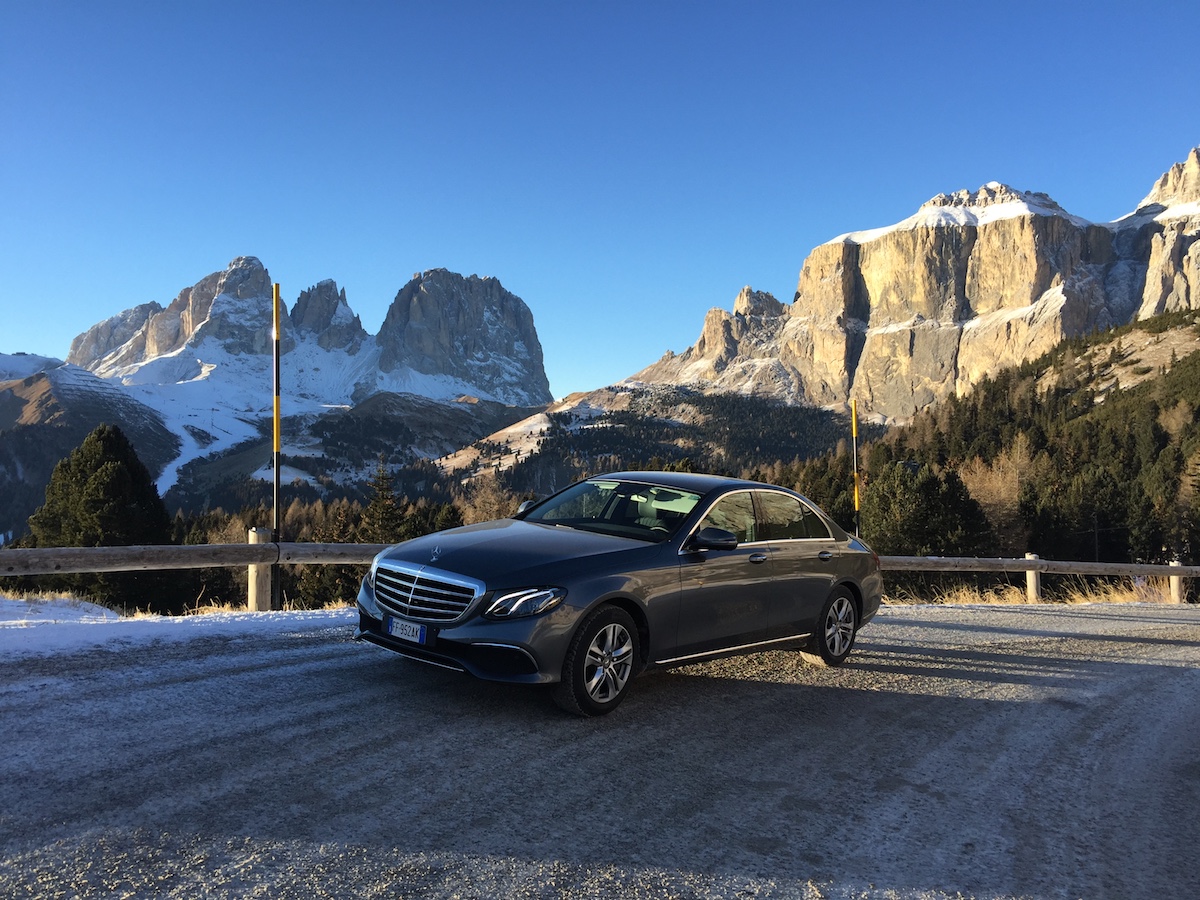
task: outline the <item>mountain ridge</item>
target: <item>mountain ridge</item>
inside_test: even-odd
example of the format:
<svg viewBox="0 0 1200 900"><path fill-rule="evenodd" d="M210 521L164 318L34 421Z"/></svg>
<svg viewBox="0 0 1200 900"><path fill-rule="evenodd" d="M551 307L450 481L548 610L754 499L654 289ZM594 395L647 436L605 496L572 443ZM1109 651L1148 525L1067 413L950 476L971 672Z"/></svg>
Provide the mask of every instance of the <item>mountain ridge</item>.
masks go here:
<svg viewBox="0 0 1200 900"><path fill-rule="evenodd" d="M686 392L742 395L843 412L852 398L863 416L876 422L901 422L1006 367L1040 356L1065 338L1200 305L1200 148L1194 149L1154 183L1133 213L1108 223L1087 222L1065 210L1045 193L1021 191L999 182L936 196L893 226L846 233L813 248L803 263L791 304L746 286L734 300L732 312L717 308L707 313L698 341L681 353L671 352L618 384L552 402L532 313L494 278L427 269L400 288L377 335L364 329L344 290L329 278L301 291L291 309L281 310L284 416L287 417L285 453L316 461L293 468L316 490L363 481L370 473L363 459L337 456L357 434L389 451L394 464L446 455L445 469L460 472L486 467L487 453L454 456L455 442L468 446L500 427L505 441L522 452L511 457L525 465L536 454L539 433L567 416L584 430L616 411L624 428L647 408L695 409ZM11 429L36 426L50 410L86 406L89 390L112 399L115 390L129 403L108 406L132 422L153 420L174 438L174 458L152 457L161 492L173 488L185 467L203 462L204 480L219 479L222 456L238 450L244 468L258 474L267 461L262 426L270 417L271 276L255 256L238 258L184 290L165 307L154 300L117 313L75 338L66 362L27 356L0 357L0 414L9 416ZM35 405L9 383L50 371L63 371L47 381ZM394 429L383 422L389 415L409 415L415 428ZM264 456L263 463L245 462L247 447Z"/></svg>
<svg viewBox="0 0 1200 900"><path fill-rule="evenodd" d="M734 303L734 312L710 309L697 342L680 354L672 352L626 379L624 383L689 385L710 392L742 392L844 410L853 398L865 415L882 422L901 421L949 396L959 396L986 374L1036 357L1065 338L1200 304L1200 147L1157 180L1136 212L1109 223L1095 223L1070 214L1044 193L1019 191L997 182L931 198L911 216L893 225L840 235L814 249L803 264L792 305L749 304L745 298L758 294L747 285Z"/></svg>
<svg viewBox="0 0 1200 900"><path fill-rule="evenodd" d="M0 531L11 530L34 510L37 491L49 478L49 468L30 465L27 448L41 442L52 463L67 454L87 434L58 424L109 421L127 431L165 496L177 485L182 470L203 459L207 473L221 470L221 457L257 445L273 411L272 380L273 311L272 284L267 268L256 257L242 256L183 290L167 306L151 301L115 314L76 337L66 361L30 355L0 356L0 437L27 449L0 461L0 484L16 484L29 472L32 489L0 512ZM332 278L301 291L293 307L280 309L282 413L287 420L287 452L310 458L320 452L328 422L377 397L410 395L426 404L376 403L374 407L421 410L412 428L400 431L412 444L393 448L398 459L415 459L448 452L453 441L469 442L551 400L540 344L529 308L494 278L464 277L440 268L418 273L398 292L389 317L379 335L369 335ZM374 461L357 460L357 469L336 458L299 475L315 487L333 470L332 483L365 480ZM32 378L43 382L36 391L20 385ZM264 466L270 461L270 446L258 450Z"/></svg>

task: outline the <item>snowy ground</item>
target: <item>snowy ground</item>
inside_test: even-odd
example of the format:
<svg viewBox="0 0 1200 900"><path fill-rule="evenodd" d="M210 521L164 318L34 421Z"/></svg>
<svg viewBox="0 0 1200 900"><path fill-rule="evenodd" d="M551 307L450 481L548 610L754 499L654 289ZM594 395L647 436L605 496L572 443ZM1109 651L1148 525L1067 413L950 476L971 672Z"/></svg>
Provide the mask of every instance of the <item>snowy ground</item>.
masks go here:
<svg viewBox="0 0 1200 900"><path fill-rule="evenodd" d="M563 716L540 691L488 684L410 662L349 640L354 612L231 614L168 620L114 620L92 608L51 604L28 609L0 604L0 897L456 897L1143 898L1200 896L1194 853L1200 833L1200 608L1162 606L891 607L865 629L849 665L835 671L806 667L787 652L772 652L644 676L616 714L594 721Z"/></svg>
<svg viewBox="0 0 1200 900"><path fill-rule="evenodd" d="M268 615L236 612L176 617L147 616L126 619L108 608L76 600L17 600L0 597L0 659L12 659L26 655L51 655L91 649L133 649L150 643L187 641L205 637L252 637L256 635L270 635L358 622L354 609L277 612Z"/></svg>

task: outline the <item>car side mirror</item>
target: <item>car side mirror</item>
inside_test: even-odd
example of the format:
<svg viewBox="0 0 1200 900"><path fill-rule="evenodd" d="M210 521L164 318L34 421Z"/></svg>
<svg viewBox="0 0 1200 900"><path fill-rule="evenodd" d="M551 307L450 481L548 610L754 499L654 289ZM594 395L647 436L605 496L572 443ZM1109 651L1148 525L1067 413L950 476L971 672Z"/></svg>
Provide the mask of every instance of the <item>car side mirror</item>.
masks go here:
<svg viewBox="0 0 1200 900"><path fill-rule="evenodd" d="M519 505L517 513L519 515L524 513L536 505L538 501L534 500L525 500Z"/></svg>
<svg viewBox="0 0 1200 900"><path fill-rule="evenodd" d="M726 530L710 526L702 529L689 542L686 549L693 551L709 550L722 551L730 551L736 549L738 542L736 535Z"/></svg>

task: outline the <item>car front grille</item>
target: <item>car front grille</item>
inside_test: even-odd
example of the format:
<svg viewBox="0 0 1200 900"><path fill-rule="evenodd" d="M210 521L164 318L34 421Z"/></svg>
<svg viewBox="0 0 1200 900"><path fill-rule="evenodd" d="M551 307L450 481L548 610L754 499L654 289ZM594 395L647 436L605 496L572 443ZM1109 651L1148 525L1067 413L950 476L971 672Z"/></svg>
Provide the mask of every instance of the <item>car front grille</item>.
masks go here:
<svg viewBox="0 0 1200 900"><path fill-rule="evenodd" d="M375 596L380 605L389 611L409 618L440 623L453 621L464 615L474 600L483 593L483 586L467 579L453 580L446 574L422 568L403 568L384 563L379 565L375 574Z"/></svg>

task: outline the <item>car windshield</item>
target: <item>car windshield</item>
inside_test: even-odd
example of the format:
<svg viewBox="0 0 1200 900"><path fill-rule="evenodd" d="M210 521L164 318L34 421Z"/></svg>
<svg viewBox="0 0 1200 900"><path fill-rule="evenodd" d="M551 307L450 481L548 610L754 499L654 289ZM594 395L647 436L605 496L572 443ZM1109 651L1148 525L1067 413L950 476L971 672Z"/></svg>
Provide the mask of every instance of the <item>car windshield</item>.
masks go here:
<svg viewBox="0 0 1200 900"><path fill-rule="evenodd" d="M526 521L573 528L657 542L669 539L700 500L699 494L653 484L601 479L595 479L576 484L533 508L523 517Z"/></svg>

